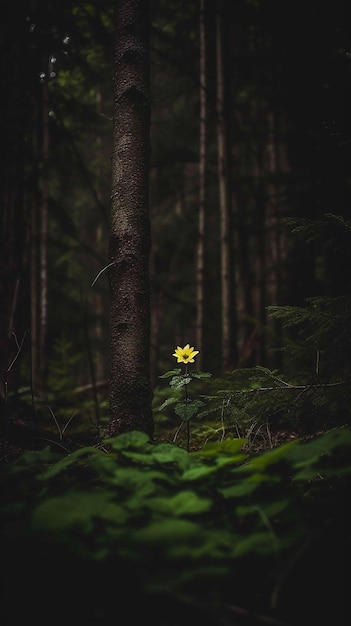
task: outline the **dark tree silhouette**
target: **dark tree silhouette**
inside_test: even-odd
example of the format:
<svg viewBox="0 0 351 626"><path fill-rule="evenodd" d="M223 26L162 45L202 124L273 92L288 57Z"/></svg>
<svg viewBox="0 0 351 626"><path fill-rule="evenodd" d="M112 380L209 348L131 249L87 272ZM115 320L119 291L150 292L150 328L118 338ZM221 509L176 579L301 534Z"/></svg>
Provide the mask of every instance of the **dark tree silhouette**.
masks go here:
<svg viewBox="0 0 351 626"><path fill-rule="evenodd" d="M25 26L21 6L16 7L7 0L2 7L4 12L0 32L1 59L0 64L0 85L3 96L1 100L0 131L2 158L0 177L0 360L1 375L0 388L0 399L6 398L8 386L13 390L17 385L17 367L11 367L18 349L16 342L20 342L28 328L26 320L26 310L23 297L24 269L26 261L25 256L26 226L23 197L24 193L24 150L27 119L30 115L30 107L26 99L26 71L28 67L25 51Z"/></svg>

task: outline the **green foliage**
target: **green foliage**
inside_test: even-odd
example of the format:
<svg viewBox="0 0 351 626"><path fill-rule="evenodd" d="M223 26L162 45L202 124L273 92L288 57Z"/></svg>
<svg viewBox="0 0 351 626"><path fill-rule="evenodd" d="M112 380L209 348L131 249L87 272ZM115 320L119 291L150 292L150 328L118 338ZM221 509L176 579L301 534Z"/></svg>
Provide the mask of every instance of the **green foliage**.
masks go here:
<svg viewBox="0 0 351 626"><path fill-rule="evenodd" d="M297 623L312 623L295 621L314 612L322 624L323 612L340 611L343 603L331 607L340 575L328 568L330 547L345 542L345 553L338 552L335 557L342 564L348 555L350 516L346 509L345 497L351 474L351 430L347 427L332 430L310 441L293 441L261 454L248 455L244 440L227 438L224 442L212 442L191 453L173 444L150 442L146 434L136 431L105 440L101 446L82 448L67 456L55 455L47 449L25 454L1 471L3 532L5 568L12 557L19 567L29 555L35 554L51 584L50 599L54 597L60 574L57 568L64 554L66 578L71 581L70 569L86 583L84 569L92 576L88 588L92 594L97 574L106 586L113 571L119 571L123 593L127 591L128 581L133 578L135 585L129 592L139 594L151 616L161 611L163 624L177 625L193 614L199 617L210 610L211 615L205 623L217 624L237 606L250 614L258 611ZM315 607L315 594L321 566L331 595L319 598ZM311 572L309 604L303 606L304 590L297 572ZM101 619L111 619L116 607L107 600L101 608ZM168 604L177 607L180 616L173 619L162 610ZM4 598L12 596L10 575L6 578ZM28 580L30 590L38 581Z"/></svg>
<svg viewBox="0 0 351 626"><path fill-rule="evenodd" d="M341 229L337 231L340 238L340 233L345 234L345 229L351 230L351 221L345 218L341 215L336 215L332 213L326 213L323 219L290 218L292 217L281 218L284 223L291 227L291 232L298 234L302 234L307 242L313 241L322 237L322 238L326 240L328 246L332 246L337 241L336 232L331 229L333 225Z"/></svg>
<svg viewBox="0 0 351 626"><path fill-rule="evenodd" d="M98 394L93 384L77 386L78 371L82 369L83 354L77 351L77 346L62 332L53 343L51 355L48 361L48 375L45 384L45 393L35 393L33 386L22 386L14 393L10 391L7 405L9 416L9 425L18 418L22 421L22 426L30 430L35 427L36 434L41 438L45 436L50 436L52 442L56 439L57 443L78 434L81 438L100 435L107 422L107 400L106 395Z"/></svg>
<svg viewBox="0 0 351 626"><path fill-rule="evenodd" d="M198 413L200 408L206 405L203 400L190 398L188 392L188 386L193 381L211 377L210 373L197 370L189 371L186 363L184 374L181 373L181 368L177 368L169 371L158 377L164 379L170 378L169 385L172 391L176 393L169 397L159 406L158 410L162 411L171 405L175 404L174 411L177 416L181 418L182 422L176 433L174 440L176 440L184 424L187 424L187 434L186 445L188 451L190 448L190 436L189 421L193 419ZM185 392L184 399L181 401L178 390L184 388Z"/></svg>
<svg viewBox="0 0 351 626"><path fill-rule="evenodd" d="M270 448L286 436L306 436L335 427L350 424L350 390L347 377L328 382L313 376L303 378L299 373L295 378L284 376L276 370L272 371L266 368L256 367L227 373L224 379L213 380L212 393L205 396L206 406L199 415L200 419L222 427L217 431L222 437L235 435L247 438L249 449L260 450Z"/></svg>
<svg viewBox="0 0 351 626"><path fill-rule="evenodd" d="M285 344L279 350L284 358L282 371L260 366L238 369L227 373L224 377L212 380L207 386L206 392L201 396L206 402L198 416L202 422L207 421L214 427L213 434L216 438L234 435L248 439L249 449L260 450L272 447L285 436L308 435L351 423L350 353L351 347L351 296L345 295L332 297L315 297L306 299L304 306L267 307L270 316L281 323L285 333Z"/></svg>
<svg viewBox="0 0 351 626"><path fill-rule="evenodd" d="M52 355L49 361L48 367L49 371L48 388L56 393L67 393L75 386L75 370L79 364L81 359L81 355L75 352L75 347L72 342L62 333L54 342Z"/></svg>
<svg viewBox="0 0 351 626"><path fill-rule="evenodd" d="M267 307L272 318L281 320L284 328L296 330L295 334L285 350L289 354L289 346L294 356L299 358L300 365L303 361L310 366L316 359L316 355L318 350L317 374L325 380L337 380L341 376L348 376L350 372L349 359L349 353L351 346L351 295L345 295L336 297L315 297L306 299L306 306L296 307L287 306L281 307Z"/></svg>

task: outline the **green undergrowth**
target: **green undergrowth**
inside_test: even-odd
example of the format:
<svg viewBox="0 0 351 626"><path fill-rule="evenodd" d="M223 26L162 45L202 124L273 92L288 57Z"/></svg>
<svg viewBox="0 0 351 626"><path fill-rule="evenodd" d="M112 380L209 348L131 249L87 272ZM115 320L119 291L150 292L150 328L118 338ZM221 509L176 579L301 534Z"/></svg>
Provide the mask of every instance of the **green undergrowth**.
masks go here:
<svg viewBox="0 0 351 626"><path fill-rule="evenodd" d="M190 452L172 443L154 443L142 432L134 431L67 454L47 448L26 453L1 468L2 574L2 625L30 623L56 625L83 624L119 624L122 613L124 623L137 624L143 618L161 626L174 626L196 623L211 626L271 623L284 625L343 624L343 613L348 604L347 588L350 553L350 514L348 505L351 471L351 428L334 428L308 441L295 439L262 453L249 453L246 439L228 438L221 442L210 442Z"/></svg>

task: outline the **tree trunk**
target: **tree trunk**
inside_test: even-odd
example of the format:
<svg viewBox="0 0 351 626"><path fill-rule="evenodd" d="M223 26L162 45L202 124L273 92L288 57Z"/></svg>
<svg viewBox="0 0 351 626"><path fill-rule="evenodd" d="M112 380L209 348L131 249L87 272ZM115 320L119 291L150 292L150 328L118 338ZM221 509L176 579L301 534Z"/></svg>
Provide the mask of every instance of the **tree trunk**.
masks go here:
<svg viewBox="0 0 351 626"><path fill-rule="evenodd" d="M234 286L233 271L231 260L232 253L230 215L230 203L228 177L229 173L228 160L228 132L225 113L225 92L223 29L223 7L221 1L217 4L216 23L216 53L217 87L216 105L217 113L217 148L219 197L220 213L220 261L221 283L221 299L222 363L223 369L233 366L235 359L234 351L232 318L234 311L232 304L233 295L232 290Z"/></svg>
<svg viewBox="0 0 351 626"><path fill-rule="evenodd" d="M112 186L109 247L110 327L109 431L112 436L132 430L141 430L153 437L152 396L150 380L150 297L149 274L150 232L148 195L149 181L150 136L149 59L149 2L145 0L119 0L115 4L113 87L114 108L113 113Z"/></svg>
<svg viewBox="0 0 351 626"><path fill-rule="evenodd" d="M199 200L198 223L198 238L196 256L196 320L196 349L199 350L198 361L198 368L202 369L204 361L204 356L203 352L204 344L204 252L205 235L206 193L207 127L207 108L206 104L207 96L206 69L206 37L205 14L205 0L200 0L200 66L199 70L200 80L199 92L200 108L199 159Z"/></svg>
<svg viewBox="0 0 351 626"><path fill-rule="evenodd" d="M105 377L105 364L106 360L104 354L104 329L103 325L104 317L104 304L101 289L95 289L92 294L92 307L94 312L93 335L94 342L93 345L93 364L96 381L102 381ZM98 158L97 173L97 185L96 192L99 202L99 206L103 206L103 196L101 186L102 175L101 164L103 162L102 141L101 135L96 127L96 135L95 139L96 147L96 153ZM94 245L100 253L102 246L104 238L104 229L100 220L97 224L93 234L94 240ZM97 90L96 100L98 112L101 116L101 90ZM91 371L91 376L94 374Z"/></svg>
<svg viewBox="0 0 351 626"><path fill-rule="evenodd" d="M46 81L43 86L43 100L42 153L43 168L42 181L42 192L40 212L40 315L39 338L39 365L42 390L46 390L47 366L47 332L48 322L47 318L48 312L48 206L49 200L48 179L49 149L49 129L48 86Z"/></svg>
<svg viewBox="0 0 351 626"><path fill-rule="evenodd" d="M0 131L1 138L2 162L0 174L0 195L1 209L0 232L0 383L0 397L6 397L8 390L14 391L18 385L18 372L20 359L17 359L13 368L9 369L17 352L16 342L20 343L24 334L28 329L27 312L22 288L25 269L26 238L24 202L23 198L24 152L28 106L26 98L25 40L25 22L21 18L20 7L8 1L3 5L2 22L0 29L0 37L2 44L2 53L0 61L1 98Z"/></svg>

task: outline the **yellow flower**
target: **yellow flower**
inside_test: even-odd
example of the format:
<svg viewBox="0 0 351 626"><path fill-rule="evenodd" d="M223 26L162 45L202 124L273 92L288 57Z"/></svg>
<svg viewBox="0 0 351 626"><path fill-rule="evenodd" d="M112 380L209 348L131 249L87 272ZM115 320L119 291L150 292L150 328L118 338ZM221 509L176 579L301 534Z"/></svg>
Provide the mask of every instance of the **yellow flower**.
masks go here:
<svg viewBox="0 0 351 626"><path fill-rule="evenodd" d="M194 351L194 347L190 347L189 343L183 347L178 346L176 349L173 355L172 356L176 357L178 363L185 363L185 364L194 362L194 357L200 352L195 350Z"/></svg>

